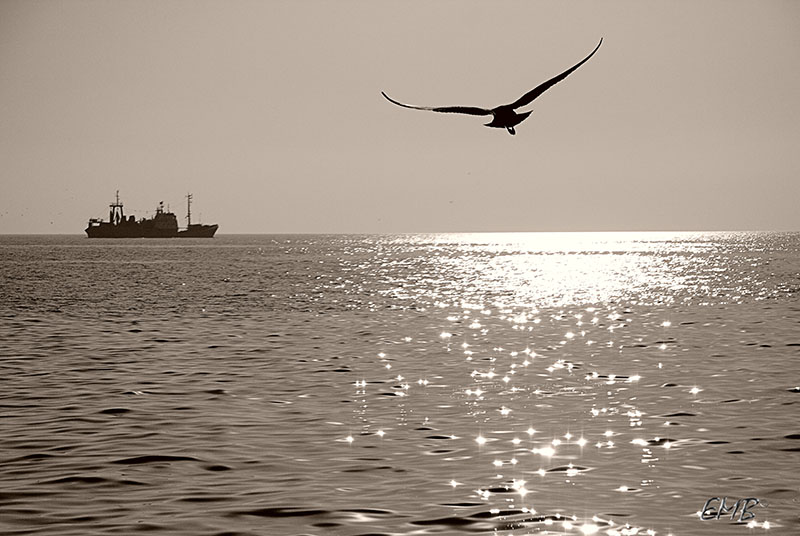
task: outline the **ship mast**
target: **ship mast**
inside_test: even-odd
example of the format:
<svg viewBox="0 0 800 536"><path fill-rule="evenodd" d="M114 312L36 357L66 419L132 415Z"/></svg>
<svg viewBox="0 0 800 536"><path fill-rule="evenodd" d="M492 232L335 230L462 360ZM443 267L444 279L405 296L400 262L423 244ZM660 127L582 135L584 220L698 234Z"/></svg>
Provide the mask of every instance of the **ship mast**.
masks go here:
<svg viewBox="0 0 800 536"><path fill-rule="evenodd" d="M187 228L192 225L191 224L191 206L192 194L188 193L186 197L187 197Z"/></svg>
<svg viewBox="0 0 800 536"><path fill-rule="evenodd" d="M122 222L124 218L123 206L119 199L119 190L117 190L115 203L110 204L109 221L113 224L118 224Z"/></svg>

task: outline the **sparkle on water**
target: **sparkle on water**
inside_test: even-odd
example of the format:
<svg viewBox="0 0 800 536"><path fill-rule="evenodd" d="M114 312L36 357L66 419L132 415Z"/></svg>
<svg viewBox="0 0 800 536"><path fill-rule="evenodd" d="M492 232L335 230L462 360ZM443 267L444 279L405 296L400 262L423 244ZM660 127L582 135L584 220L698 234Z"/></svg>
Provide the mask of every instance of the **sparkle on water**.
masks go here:
<svg viewBox="0 0 800 536"><path fill-rule="evenodd" d="M653 448L669 449L679 442L653 435L630 436L629 428L643 433L673 423L663 418L671 406L675 415L695 411L701 389L693 384L685 389L689 397L668 396L663 409L651 407L650 392L673 377L686 375L668 365L679 354L666 352L678 343L674 309L665 320L660 306L712 298L697 290L708 290L708 280L692 272L710 261L701 242L679 255L660 235L644 236L633 245L608 234L590 238L538 236L527 243L514 236L492 243L450 244L466 255L437 259L447 274L458 274L470 284L429 287L415 299L433 300L442 311L440 326L430 326L444 345L445 355L453 350L450 340L458 342L466 363L484 364L468 370L459 380L455 360L442 374L451 386L461 385L463 407L482 431L473 436L479 450L471 455L459 448L446 450L444 462L473 459L480 464L473 470L465 472L459 481L473 481L473 498L506 505L489 511L521 528L546 527L557 521L559 532L583 534L656 534L655 529L593 517L589 522L558 518L571 513L555 497L571 497L586 505L588 489L597 499L598 512L619 510L615 490L637 498L658 494L658 477L668 470ZM639 486L614 484L613 472L641 474ZM610 471L605 485L585 479L588 471ZM541 437L535 428L517 424L534 418L550 435ZM549 510L552 515L525 519L521 512L533 512L535 503L539 512ZM638 454L611 440L615 436L624 437L627 444L640 449ZM522 476L535 474L542 479L533 487ZM566 465L535 467L538 462L549 464L556 460L567 461ZM402 295L414 299L414 290L403 284ZM430 421L446 427L449 419L444 415ZM598 453L582 450L589 443L597 444ZM430 402L437 398L429 392L417 394ZM495 402L498 421L488 409ZM481 472L480 462L494 469ZM448 484L454 489L461 483L451 479ZM637 470L637 456L646 471ZM530 461L525 454L539 455ZM504 436L510 449L502 447Z"/></svg>

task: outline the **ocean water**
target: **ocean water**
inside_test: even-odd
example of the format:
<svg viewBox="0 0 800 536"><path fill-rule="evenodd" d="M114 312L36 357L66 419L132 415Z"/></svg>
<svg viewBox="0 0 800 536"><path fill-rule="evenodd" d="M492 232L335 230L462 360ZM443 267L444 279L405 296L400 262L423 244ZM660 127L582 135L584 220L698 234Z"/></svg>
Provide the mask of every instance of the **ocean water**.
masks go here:
<svg viewBox="0 0 800 536"><path fill-rule="evenodd" d="M3 535L271 535L584 534L733 535L800 534L800 233L556 233L546 234L220 236L212 240L92 240L76 236L3 236L0 242L0 530ZM716 518L722 498L728 508L741 499L753 500Z"/></svg>

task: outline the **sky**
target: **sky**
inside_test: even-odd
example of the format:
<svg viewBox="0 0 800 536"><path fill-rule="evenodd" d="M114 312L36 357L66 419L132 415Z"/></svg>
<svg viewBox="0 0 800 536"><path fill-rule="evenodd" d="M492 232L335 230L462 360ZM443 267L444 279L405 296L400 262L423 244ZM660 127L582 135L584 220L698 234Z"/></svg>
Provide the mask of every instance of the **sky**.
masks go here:
<svg viewBox="0 0 800 536"><path fill-rule="evenodd" d="M108 206L118 189L127 214L148 216L162 200L185 222L185 194L193 192L193 222L219 223L219 233L343 233L702 230L800 230L800 2L788 1L390 1L2 0L0 7L0 233L82 233L89 217L108 217ZM490 107L509 102L584 58L603 37L603 45L587 63L524 109L534 111L512 137L504 130L483 127L488 118L402 109L384 100L381 91L402 102L430 106L457 105Z"/></svg>

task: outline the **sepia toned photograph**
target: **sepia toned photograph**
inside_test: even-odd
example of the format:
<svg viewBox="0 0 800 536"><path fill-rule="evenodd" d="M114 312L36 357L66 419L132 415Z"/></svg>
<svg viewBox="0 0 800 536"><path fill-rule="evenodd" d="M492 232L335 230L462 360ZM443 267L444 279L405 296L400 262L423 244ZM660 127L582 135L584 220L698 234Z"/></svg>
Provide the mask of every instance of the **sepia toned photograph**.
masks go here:
<svg viewBox="0 0 800 536"><path fill-rule="evenodd" d="M0 0L0 534L6 536L458 536L759 536L800 534L800 4L790 0L605 1L505 0Z"/></svg>

